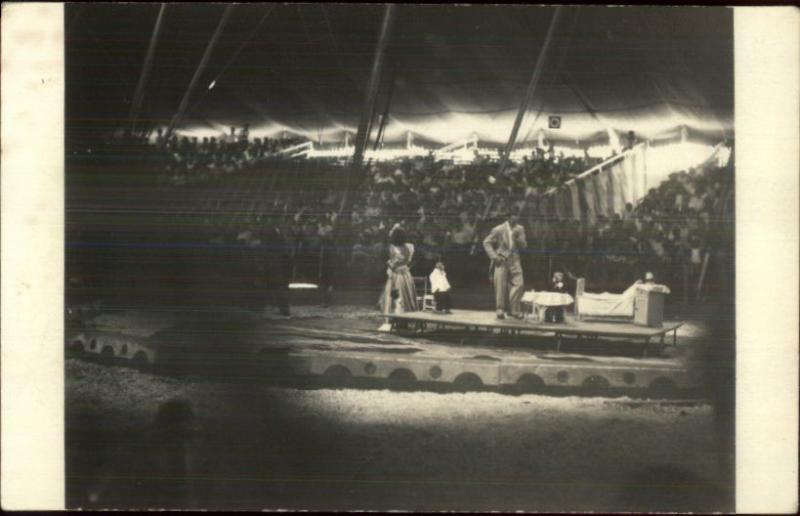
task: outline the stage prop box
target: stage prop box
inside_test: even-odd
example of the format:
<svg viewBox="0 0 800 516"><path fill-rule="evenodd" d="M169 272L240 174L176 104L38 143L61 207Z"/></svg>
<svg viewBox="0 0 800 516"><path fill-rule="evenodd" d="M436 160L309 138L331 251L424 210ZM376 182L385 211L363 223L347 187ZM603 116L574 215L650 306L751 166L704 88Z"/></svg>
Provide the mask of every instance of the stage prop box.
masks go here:
<svg viewBox="0 0 800 516"><path fill-rule="evenodd" d="M664 309L666 297L666 292L658 290L648 290L637 287L634 303L634 323L638 325L652 327L662 327L664 316Z"/></svg>

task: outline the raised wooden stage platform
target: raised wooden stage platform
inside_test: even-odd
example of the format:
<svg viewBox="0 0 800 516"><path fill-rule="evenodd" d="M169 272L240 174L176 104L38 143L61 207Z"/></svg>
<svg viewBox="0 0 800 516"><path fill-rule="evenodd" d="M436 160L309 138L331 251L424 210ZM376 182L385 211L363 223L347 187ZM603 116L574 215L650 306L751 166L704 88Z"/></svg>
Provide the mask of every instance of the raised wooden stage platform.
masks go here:
<svg viewBox="0 0 800 516"><path fill-rule="evenodd" d="M230 313L226 316L201 312L113 311L86 316L79 325L67 329L66 345L71 357L100 356L115 363L179 367L188 372L199 366L204 375L218 367L230 367L247 362L246 375L261 370L266 380L293 387L297 378L316 375L325 379L322 385L347 386L352 378L356 385L393 386L414 384L425 388L451 385L459 389L508 388L521 393L544 393L551 389L584 389L588 392L644 393L651 398L695 396L701 386L701 371L694 367L691 342L682 342L670 356L633 357L611 348L611 353L559 352L539 346L524 347L497 340L462 336L462 344L439 340L426 331L407 336L376 333L377 316L366 323L355 318L319 317L317 312L288 320L243 318ZM397 323L406 318L410 325L487 329L493 332L520 333L578 334L583 329L585 348L595 346L590 328L596 335L643 339L676 331L678 324L652 329L617 323L590 323L571 320L560 326L514 320L496 321L493 313L458 310L451 317L425 312L394 317Z"/></svg>
<svg viewBox="0 0 800 516"><path fill-rule="evenodd" d="M664 322L662 327L646 327L624 322L605 322L581 321L569 314L565 314L565 321L561 323L547 323L524 319L507 318L502 320L497 319L495 312L470 310L454 310L448 315L440 314L430 311L422 311L388 315L394 331L398 329L398 323L404 321L413 323L417 329L423 331L431 325L438 329L456 327L478 332L483 331L511 335L520 335L524 333L541 334L552 334L556 337L557 347L560 351L561 337L567 335L583 338L599 339L604 338L625 339L642 343L646 346L643 352L647 353L647 346L653 338L658 338L663 346L666 334L673 332L673 345L677 340L677 330L684 322Z"/></svg>

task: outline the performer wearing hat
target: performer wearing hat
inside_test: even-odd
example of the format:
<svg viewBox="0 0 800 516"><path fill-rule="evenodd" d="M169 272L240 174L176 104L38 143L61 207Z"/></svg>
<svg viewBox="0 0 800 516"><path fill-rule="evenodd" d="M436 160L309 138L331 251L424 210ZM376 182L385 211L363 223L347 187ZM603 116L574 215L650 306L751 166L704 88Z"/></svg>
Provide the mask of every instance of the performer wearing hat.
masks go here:
<svg viewBox="0 0 800 516"><path fill-rule="evenodd" d="M497 319L506 319L506 313L516 318L522 318L521 309L521 299L523 294L524 282L523 273L519 255L519 249L525 249L527 245L524 228L519 223L521 210L516 207L507 213L506 222L493 228L483 242L484 249L490 260L490 279L493 283L495 294Z"/></svg>

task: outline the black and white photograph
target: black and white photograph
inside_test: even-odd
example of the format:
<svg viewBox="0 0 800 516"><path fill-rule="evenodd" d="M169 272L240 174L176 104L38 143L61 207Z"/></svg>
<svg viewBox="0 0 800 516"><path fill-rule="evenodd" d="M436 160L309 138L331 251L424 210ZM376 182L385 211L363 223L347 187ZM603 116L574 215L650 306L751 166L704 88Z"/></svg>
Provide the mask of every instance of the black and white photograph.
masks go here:
<svg viewBox="0 0 800 516"><path fill-rule="evenodd" d="M737 140L734 11L731 7L541 5L254 3L66 3L63 8L64 110L63 245L64 502L67 509L141 509L466 512L736 512L737 491L737 311ZM763 270L763 288L774 297L787 288L777 270Z"/></svg>
<svg viewBox="0 0 800 516"><path fill-rule="evenodd" d="M733 498L733 329L734 237L733 16L728 8L265 4L68 4L65 9L66 405L66 478L68 508L310 509L323 510L731 511Z"/></svg>

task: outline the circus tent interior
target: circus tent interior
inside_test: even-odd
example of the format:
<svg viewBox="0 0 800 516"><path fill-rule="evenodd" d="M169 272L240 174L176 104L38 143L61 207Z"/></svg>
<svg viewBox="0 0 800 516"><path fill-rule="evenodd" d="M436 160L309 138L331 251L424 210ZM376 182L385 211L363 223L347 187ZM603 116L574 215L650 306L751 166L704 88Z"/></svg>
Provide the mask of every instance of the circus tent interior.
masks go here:
<svg viewBox="0 0 800 516"><path fill-rule="evenodd" d="M606 153L633 131L638 139L656 145L681 142L694 145L699 160L716 143L733 140L732 13L721 8L697 8L691 16L671 7L640 9L585 7L565 11L554 36L534 100L529 105L516 142L520 150L553 143L565 152ZM251 137L295 137L312 142L311 151L327 157L351 155L381 20L382 6L242 5L230 10L226 25L198 78L198 88L174 129L178 135L208 137L224 134L229 127L248 125ZM489 153L505 144L554 11L551 7L429 6L398 10L376 103L377 113L372 138L381 124L380 145L392 158L412 150L422 153L444 147L480 149ZM119 15L110 17L89 9L77 9L66 23L115 48L112 53L83 41L67 48L71 71L67 123L89 141L101 131L120 128L128 113L158 5L108 6ZM195 42L211 35L226 8L223 4L168 5L139 117L141 127L149 131L169 124L205 50ZM102 84L100 89L81 86Z"/></svg>

